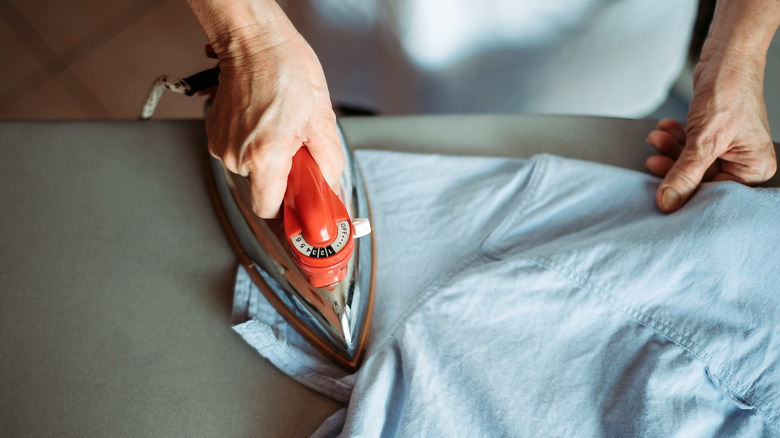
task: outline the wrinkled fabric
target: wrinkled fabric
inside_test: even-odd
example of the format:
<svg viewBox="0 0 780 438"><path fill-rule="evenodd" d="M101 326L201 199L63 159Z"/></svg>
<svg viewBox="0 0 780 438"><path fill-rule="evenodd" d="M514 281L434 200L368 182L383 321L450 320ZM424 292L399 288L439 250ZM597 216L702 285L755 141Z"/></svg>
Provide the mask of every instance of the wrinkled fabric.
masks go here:
<svg viewBox="0 0 780 438"><path fill-rule="evenodd" d="M653 200L659 179L641 173L598 164L543 155L526 160L441 156L360 150L358 156L371 198L378 262L375 313L365 362L355 374L347 374L318 354L274 312L241 269L238 274L234 301L235 330L273 364L306 386L349 405L324 422L314 436L688 436L756 437L780 434L780 189L749 188L732 182L706 183L680 211L666 216L658 211Z"/></svg>

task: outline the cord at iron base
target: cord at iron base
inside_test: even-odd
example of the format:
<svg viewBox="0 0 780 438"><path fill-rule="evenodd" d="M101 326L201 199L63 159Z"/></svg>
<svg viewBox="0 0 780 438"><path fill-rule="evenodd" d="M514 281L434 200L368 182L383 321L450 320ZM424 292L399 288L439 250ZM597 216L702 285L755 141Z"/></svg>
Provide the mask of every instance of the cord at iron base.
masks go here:
<svg viewBox="0 0 780 438"><path fill-rule="evenodd" d="M219 67L215 67L200 72L186 78L172 77L168 75L161 75L155 81L143 106L140 117L141 121L150 119L159 103L161 97L165 90L168 90L178 94L184 94L188 96L192 96L201 91L217 85L219 72Z"/></svg>

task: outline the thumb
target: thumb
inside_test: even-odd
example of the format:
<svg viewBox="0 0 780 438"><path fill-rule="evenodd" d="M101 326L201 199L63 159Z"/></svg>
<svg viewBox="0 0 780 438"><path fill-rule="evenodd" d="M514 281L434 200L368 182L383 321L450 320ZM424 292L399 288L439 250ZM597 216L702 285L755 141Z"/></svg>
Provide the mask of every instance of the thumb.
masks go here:
<svg viewBox="0 0 780 438"><path fill-rule="evenodd" d="M670 213L676 211L690 198L697 188L707 170L715 161L717 156L707 151L716 148L703 148L699 142L689 141L683 149L679 157L666 175L659 187L656 194L656 203L663 212Z"/></svg>
<svg viewBox="0 0 780 438"><path fill-rule="evenodd" d="M325 179L333 190L337 193L339 192L339 180L345 166L345 158L337 128L335 124L323 129L309 139L306 145L315 161L318 165Z"/></svg>

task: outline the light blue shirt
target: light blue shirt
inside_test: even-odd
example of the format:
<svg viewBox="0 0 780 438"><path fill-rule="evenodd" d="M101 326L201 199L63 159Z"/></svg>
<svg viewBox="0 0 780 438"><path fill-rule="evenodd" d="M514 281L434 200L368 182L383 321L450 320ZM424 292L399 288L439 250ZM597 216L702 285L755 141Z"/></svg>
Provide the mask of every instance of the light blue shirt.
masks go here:
<svg viewBox="0 0 780 438"><path fill-rule="evenodd" d="M780 189L749 188L733 183L705 183L681 210L668 216L658 211L653 200L659 179L634 171L544 155L527 160L441 156L362 151L358 155L371 199L378 260L375 312L367 356L359 372L349 375L319 355L277 315L241 270L237 278L234 304L235 330L270 361L299 382L348 405L323 424L316 436L612 436L749 437L780 436Z"/></svg>

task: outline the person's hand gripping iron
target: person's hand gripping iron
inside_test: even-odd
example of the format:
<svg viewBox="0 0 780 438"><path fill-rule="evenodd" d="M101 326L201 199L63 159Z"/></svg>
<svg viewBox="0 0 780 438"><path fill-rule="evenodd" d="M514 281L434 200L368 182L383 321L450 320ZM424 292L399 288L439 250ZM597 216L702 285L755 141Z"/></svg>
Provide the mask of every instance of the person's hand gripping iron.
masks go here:
<svg viewBox="0 0 780 438"><path fill-rule="evenodd" d="M273 0L260 0L253 2L221 0L187 0L203 28L219 61L219 85L206 121L210 153L224 162L226 169L249 178L254 213L263 218L271 218L278 215L285 191L293 157L303 143L307 146L328 184L336 191L345 161L323 71L314 52L289 21L284 13Z"/></svg>

